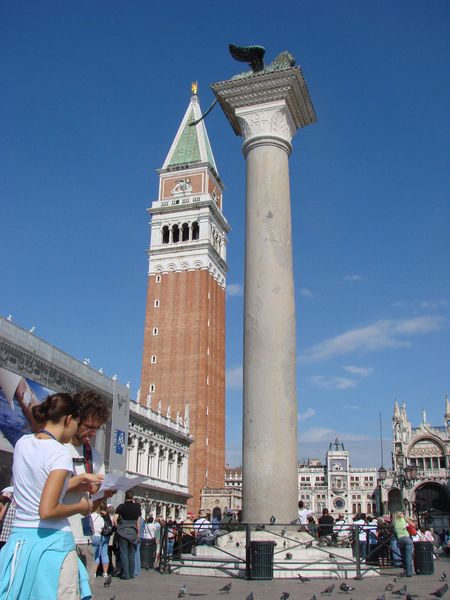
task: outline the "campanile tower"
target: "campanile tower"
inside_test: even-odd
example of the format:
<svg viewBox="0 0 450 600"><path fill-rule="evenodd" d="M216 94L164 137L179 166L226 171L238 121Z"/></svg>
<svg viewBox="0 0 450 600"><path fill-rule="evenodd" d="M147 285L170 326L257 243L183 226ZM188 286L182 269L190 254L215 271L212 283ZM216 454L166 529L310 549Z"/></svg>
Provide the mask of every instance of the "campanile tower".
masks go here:
<svg viewBox="0 0 450 600"><path fill-rule="evenodd" d="M192 124L202 116L195 83L190 102L162 168L158 171L160 177L158 197L149 210L151 217L151 239L149 251L149 265L140 402L176 420L189 418L190 431L195 440L190 449L189 468L189 510L197 511L200 506L200 495L202 487L223 487L225 463L225 292L227 267L226 260L226 235L231 230L222 212L222 186L204 123Z"/></svg>

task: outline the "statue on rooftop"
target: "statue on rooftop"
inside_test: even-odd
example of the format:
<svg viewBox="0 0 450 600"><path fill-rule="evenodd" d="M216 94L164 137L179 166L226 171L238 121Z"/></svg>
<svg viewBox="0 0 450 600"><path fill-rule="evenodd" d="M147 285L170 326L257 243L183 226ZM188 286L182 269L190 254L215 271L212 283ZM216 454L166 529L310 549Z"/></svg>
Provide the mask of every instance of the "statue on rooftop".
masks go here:
<svg viewBox="0 0 450 600"><path fill-rule="evenodd" d="M273 61L269 65L265 65L263 60L265 53L265 48L259 45L249 46L237 46L230 43L229 48L231 56L236 60L242 62L247 62L250 66L252 70L234 76L232 79L236 79L250 76L259 73L263 73L283 70L291 67L295 65L295 58L288 51L284 51L277 55Z"/></svg>

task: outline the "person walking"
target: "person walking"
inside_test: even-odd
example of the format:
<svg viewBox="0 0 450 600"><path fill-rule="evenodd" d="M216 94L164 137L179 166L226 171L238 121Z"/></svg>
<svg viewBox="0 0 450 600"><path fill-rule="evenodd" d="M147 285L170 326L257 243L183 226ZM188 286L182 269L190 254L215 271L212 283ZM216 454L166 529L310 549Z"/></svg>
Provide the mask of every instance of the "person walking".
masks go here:
<svg viewBox="0 0 450 600"><path fill-rule="evenodd" d="M354 534L355 536L355 541L354 543L359 545L359 557L361 561L365 561L367 553L367 542L366 519L366 513L358 513L353 521L353 525L356 526Z"/></svg>
<svg viewBox="0 0 450 600"><path fill-rule="evenodd" d="M141 545L140 549L141 559L141 567L146 570L153 568L156 554L156 538L157 528L154 522L153 516L148 516L145 521L141 536Z"/></svg>
<svg viewBox="0 0 450 600"><path fill-rule="evenodd" d="M120 578L127 580L135 577L135 556L139 538L139 518L141 514L140 505L134 502L134 493L132 489L125 492L125 502L117 507L115 516L116 534L117 532L122 572Z"/></svg>
<svg viewBox="0 0 450 600"><path fill-rule="evenodd" d="M70 394L59 393L49 396L45 401L31 409L33 418L43 428L37 433L25 435L17 441L14 452L13 467L14 495L16 503L16 516L10 536L1 553L2 568L0 574L0 600L15 598L43 598L50 600L61 598L68 600L91 599L91 595L86 571L78 559L68 517L75 514L89 515L92 509L92 502L84 497L74 504L62 504L61 500L67 488L78 484L81 480L69 477L73 472L72 457L64 444L71 439L78 427L79 417L79 407ZM98 483L99 479L94 476L87 479L93 484Z"/></svg>
<svg viewBox="0 0 450 600"><path fill-rule="evenodd" d="M414 522L410 518L405 516L403 511L397 511L393 514L393 518L392 520L396 536L402 559L402 563L406 577L411 577L413 573L413 542L407 529L408 524L414 525Z"/></svg>
<svg viewBox="0 0 450 600"><path fill-rule="evenodd" d="M109 558L108 549L110 537L112 533L112 524L107 513L107 506L106 502L103 502L92 516L94 531L92 538L92 543L94 550L94 555L93 576L96 577L97 571L101 562L102 573L104 580L104 585L109 586L111 582L111 578L108 574L109 568Z"/></svg>

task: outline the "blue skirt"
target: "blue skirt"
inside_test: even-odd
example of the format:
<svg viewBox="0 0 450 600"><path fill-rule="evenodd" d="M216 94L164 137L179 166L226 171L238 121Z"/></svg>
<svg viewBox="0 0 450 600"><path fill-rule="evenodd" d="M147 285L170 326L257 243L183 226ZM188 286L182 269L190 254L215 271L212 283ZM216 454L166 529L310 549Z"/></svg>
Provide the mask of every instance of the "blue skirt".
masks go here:
<svg viewBox="0 0 450 600"><path fill-rule="evenodd" d="M76 549L72 532L46 528L32 528L14 527L5 545L0 552L0 600L53 600L57 600L59 577L62 565L68 553ZM83 564L78 560L78 575L81 600L88 600L92 598L87 572Z"/></svg>

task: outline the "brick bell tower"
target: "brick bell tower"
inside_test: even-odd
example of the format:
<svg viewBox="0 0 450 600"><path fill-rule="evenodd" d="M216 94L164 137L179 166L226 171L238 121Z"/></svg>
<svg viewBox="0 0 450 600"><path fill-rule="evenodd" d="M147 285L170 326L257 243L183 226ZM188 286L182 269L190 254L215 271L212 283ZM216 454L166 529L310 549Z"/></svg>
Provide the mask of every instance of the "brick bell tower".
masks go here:
<svg viewBox="0 0 450 600"><path fill-rule="evenodd" d="M148 210L151 216L151 239L149 251L148 291L145 323L140 402L176 420L187 419L194 442L190 447L189 470L189 492L192 496L188 503L188 510L198 511L202 487L224 487L225 453L225 292L227 267L226 258L227 234L230 228L222 212L223 184L219 176L204 123L192 124L202 116L197 93L197 84L193 84L190 102L162 168L158 171L160 177L158 198Z"/></svg>

